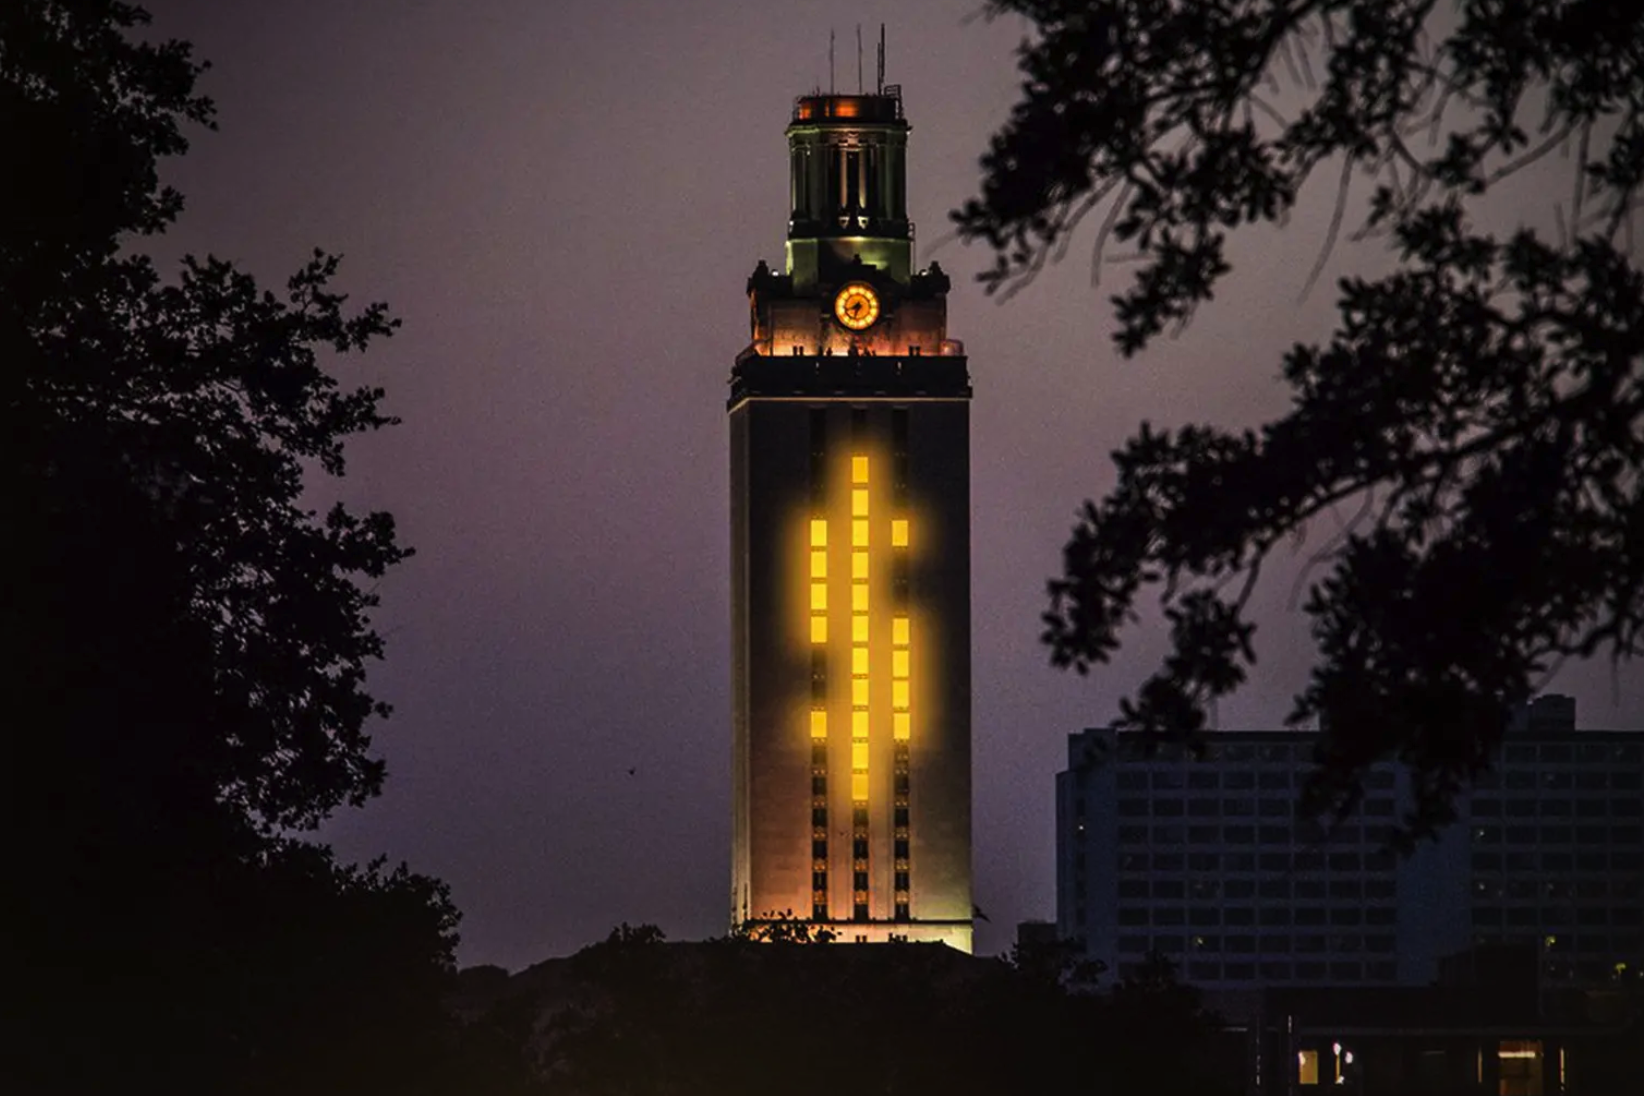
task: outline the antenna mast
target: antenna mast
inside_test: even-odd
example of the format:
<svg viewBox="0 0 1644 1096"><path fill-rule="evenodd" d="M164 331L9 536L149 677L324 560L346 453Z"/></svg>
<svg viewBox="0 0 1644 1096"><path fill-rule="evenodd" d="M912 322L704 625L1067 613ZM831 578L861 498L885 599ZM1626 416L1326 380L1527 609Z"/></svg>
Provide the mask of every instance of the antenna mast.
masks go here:
<svg viewBox="0 0 1644 1096"><path fill-rule="evenodd" d="M877 86L876 94L883 95L885 86L885 24L881 23L880 36L877 52Z"/></svg>
<svg viewBox="0 0 1644 1096"><path fill-rule="evenodd" d="M830 28L829 53L829 59L830 79L829 92L830 96L834 94L835 90L835 32L833 28Z"/></svg>

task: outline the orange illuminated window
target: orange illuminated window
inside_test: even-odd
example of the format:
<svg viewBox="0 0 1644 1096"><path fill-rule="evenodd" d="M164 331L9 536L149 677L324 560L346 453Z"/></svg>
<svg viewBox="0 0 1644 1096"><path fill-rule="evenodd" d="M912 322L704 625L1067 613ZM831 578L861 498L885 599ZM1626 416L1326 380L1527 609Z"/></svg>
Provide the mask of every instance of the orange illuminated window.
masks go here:
<svg viewBox="0 0 1644 1096"><path fill-rule="evenodd" d="M892 643L898 646L906 646L910 641L910 623L907 617L899 616L892 619Z"/></svg>
<svg viewBox="0 0 1644 1096"><path fill-rule="evenodd" d="M819 614L811 616L810 623L810 639L813 644L826 644L828 636L827 617Z"/></svg>
<svg viewBox="0 0 1644 1096"><path fill-rule="evenodd" d="M810 715L810 734L813 739L821 739L827 737L827 714L825 710L811 710Z"/></svg>
<svg viewBox="0 0 1644 1096"><path fill-rule="evenodd" d="M1297 1080L1299 1085L1319 1085L1319 1052L1315 1050L1303 1050L1298 1052L1298 1073Z"/></svg>
<svg viewBox="0 0 1644 1096"><path fill-rule="evenodd" d="M868 711L858 709L852 711L852 738L867 738L869 731L869 722Z"/></svg>
<svg viewBox="0 0 1644 1096"><path fill-rule="evenodd" d="M866 773L852 773L852 800L865 801L868 796L868 778Z"/></svg>
<svg viewBox="0 0 1644 1096"><path fill-rule="evenodd" d="M868 650L864 647L858 646L852 648L852 671L853 675L865 677L869 672Z"/></svg>
<svg viewBox="0 0 1644 1096"><path fill-rule="evenodd" d="M859 487L852 490L852 516L856 518L863 518L867 516L869 511L869 498L867 488Z"/></svg>
<svg viewBox="0 0 1644 1096"><path fill-rule="evenodd" d="M856 613L866 613L868 609L868 587L863 584L857 584L852 587L851 595L852 611Z"/></svg>
<svg viewBox="0 0 1644 1096"><path fill-rule="evenodd" d="M852 680L852 701L854 707L866 707L869 703L869 680L865 677L857 677Z"/></svg>
<svg viewBox="0 0 1644 1096"><path fill-rule="evenodd" d="M827 544L827 523L825 519L812 519L810 523L810 543L813 548L825 548Z"/></svg>
<svg viewBox="0 0 1644 1096"><path fill-rule="evenodd" d="M867 520L852 520L852 547L865 548L869 545L868 524Z"/></svg>
<svg viewBox="0 0 1644 1096"><path fill-rule="evenodd" d="M892 676L896 678L908 678L910 669L910 652L905 649L897 649L892 652Z"/></svg>
<svg viewBox="0 0 1644 1096"><path fill-rule="evenodd" d="M905 680L894 680L892 684L892 703L894 708L901 710L909 708L910 692L909 682Z"/></svg>
<svg viewBox="0 0 1644 1096"><path fill-rule="evenodd" d="M911 713L904 711L892 712L893 724L893 737L899 741L908 741L911 736Z"/></svg>
<svg viewBox="0 0 1644 1096"><path fill-rule="evenodd" d="M810 605L812 612L825 612L827 608L827 586L822 583L813 583L811 586Z"/></svg>
<svg viewBox="0 0 1644 1096"><path fill-rule="evenodd" d="M811 554L810 569L812 579L825 579L827 575L827 552L823 550L813 550Z"/></svg>
<svg viewBox="0 0 1644 1096"><path fill-rule="evenodd" d="M907 519L894 519L891 524L891 542L893 547L904 548L909 545L909 525Z"/></svg>
<svg viewBox="0 0 1644 1096"><path fill-rule="evenodd" d="M859 612L851 617L852 643L864 644L868 642L869 630L868 616Z"/></svg>
<svg viewBox="0 0 1644 1096"><path fill-rule="evenodd" d="M868 578L868 553L864 551L852 552L852 559L851 576L853 580L864 581Z"/></svg>
<svg viewBox="0 0 1644 1096"><path fill-rule="evenodd" d="M868 744L864 741L853 741L852 746L852 770L866 770L868 766Z"/></svg>
<svg viewBox="0 0 1644 1096"><path fill-rule="evenodd" d="M851 472L853 484L864 484L868 482L869 463L867 457L862 455L852 456Z"/></svg>

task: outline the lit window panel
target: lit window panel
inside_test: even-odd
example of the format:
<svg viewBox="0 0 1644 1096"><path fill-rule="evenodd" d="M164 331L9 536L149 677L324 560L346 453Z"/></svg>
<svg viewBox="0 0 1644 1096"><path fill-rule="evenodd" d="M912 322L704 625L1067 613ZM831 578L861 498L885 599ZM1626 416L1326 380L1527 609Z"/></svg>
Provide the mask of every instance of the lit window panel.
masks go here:
<svg viewBox="0 0 1644 1096"><path fill-rule="evenodd" d="M857 741L852 743L852 769L859 771L866 771L868 767L868 744L864 741Z"/></svg>
<svg viewBox="0 0 1644 1096"><path fill-rule="evenodd" d="M869 680L865 677L857 677L852 680L852 703L854 707L866 707L869 703Z"/></svg>
<svg viewBox="0 0 1644 1096"><path fill-rule="evenodd" d="M869 672L869 652L865 646L857 646L852 648L852 672L854 676L865 677Z"/></svg>
<svg viewBox="0 0 1644 1096"><path fill-rule="evenodd" d="M869 494L867 488L859 487L852 490L852 518L867 518L869 511Z"/></svg>
<svg viewBox="0 0 1644 1096"><path fill-rule="evenodd" d="M866 548L869 544L869 522L864 519L852 520L852 546L859 548Z"/></svg>
<svg viewBox="0 0 1644 1096"><path fill-rule="evenodd" d="M852 588L851 597L852 609L854 613L866 614L868 610L868 587L864 584L855 584Z"/></svg>
<svg viewBox="0 0 1644 1096"><path fill-rule="evenodd" d="M869 559L867 551L854 551L852 555L851 576L853 580L864 581L868 578L869 564Z"/></svg>
<svg viewBox="0 0 1644 1096"><path fill-rule="evenodd" d="M827 523L825 519L812 519L810 523L810 543L813 548L825 548L827 544Z"/></svg>
<svg viewBox="0 0 1644 1096"><path fill-rule="evenodd" d="M891 524L891 542L893 547L900 548L906 548L909 544L909 522L905 519L894 519Z"/></svg>
<svg viewBox="0 0 1644 1096"><path fill-rule="evenodd" d="M813 615L810 619L810 636L812 644L826 644L828 637L827 617L823 615Z"/></svg>
<svg viewBox="0 0 1644 1096"><path fill-rule="evenodd" d="M910 652L905 649L897 649L892 652L892 677L897 678L908 678L910 671Z"/></svg>
<svg viewBox="0 0 1644 1096"><path fill-rule="evenodd" d="M869 468L869 461L867 456L861 455L852 456L852 483L857 484L864 484L868 482Z"/></svg>
<svg viewBox="0 0 1644 1096"><path fill-rule="evenodd" d="M852 738L867 738L869 731L869 717L867 711L858 709L852 712Z"/></svg>
<svg viewBox="0 0 1644 1096"><path fill-rule="evenodd" d="M909 618L902 616L897 616L892 619L892 643L897 646L905 646L910 643L911 631Z"/></svg>
<svg viewBox="0 0 1644 1096"><path fill-rule="evenodd" d="M892 721L893 737L898 741L908 741L911 736L911 714L906 711L897 711L892 713Z"/></svg>
<svg viewBox="0 0 1644 1096"><path fill-rule="evenodd" d="M823 550L812 550L810 560L810 574L813 579L821 580L827 578L827 552Z"/></svg>
<svg viewBox="0 0 1644 1096"><path fill-rule="evenodd" d="M909 681L904 680L897 680L892 682L892 704L895 709L904 710L909 707L910 693Z"/></svg>
<svg viewBox="0 0 1644 1096"><path fill-rule="evenodd" d="M866 802L868 795L868 777L866 773L852 773L852 799L859 802Z"/></svg>
<svg viewBox="0 0 1644 1096"><path fill-rule="evenodd" d="M810 713L810 734L813 739L824 739L827 735L827 711L814 708Z"/></svg>
<svg viewBox="0 0 1644 1096"><path fill-rule="evenodd" d="M852 638L852 643L863 644L868 643L869 633L869 619L865 613L859 613L852 616L851 620Z"/></svg>
<svg viewBox="0 0 1644 1096"><path fill-rule="evenodd" d="M811 587L810 600L810 607L813 612L827 612L827 586L823 583L813 583Z"/></svg>

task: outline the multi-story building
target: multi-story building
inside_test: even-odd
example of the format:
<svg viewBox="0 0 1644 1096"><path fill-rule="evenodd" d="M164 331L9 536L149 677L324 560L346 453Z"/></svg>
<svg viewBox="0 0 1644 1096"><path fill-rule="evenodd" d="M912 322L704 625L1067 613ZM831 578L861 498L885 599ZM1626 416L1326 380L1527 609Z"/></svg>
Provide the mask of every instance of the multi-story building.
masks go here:
<svg viewBox="0 0 1644 1096"><path fill-rule="evenodd" d="M1385 848L1386 829L1409 808L1410 792L1401 769L1388 763L1371 769L1358 814L1335 826L1295 818L1297 792L1311 758L1314 735L1291 731L1211 732L1198 762L1168 748L1149 757L1136 737L1096 728L1069 737L1069 768L1057 777L1058 932L1084 941L1088 954L1122 975L1154 950L1177 962L1185 979L1215 990L1248 991L1272 986L1424 984L1436 977L1438 958L1477 942L1536 939L1545 950L1544 976L1550 983L1598 980L1640 959L1641 805L1644 734L1574 730L1573 705L1563 698L1542 698L1508 738L1497 768L1462 808L1462 820L1405 859Z"/></svg>
<svg viewBox="0 0 1644 1096"><path fill-rule="evenodd" d="M1590 986L1644 966L1644 733L1576 729L1574 704L1566 697L1542 697L1506 739L1494 769L1482 777L1466 805L1468 857L1468 917L1477 943L1536 941L1543 947L1542 984Z"/></svg>
<svg viewBox="0 0 1644 1096"><path fill-rule="evenodd" d="M839 941L937 940L971 950L968 369L962 346L946 334L947 278L936 265L917 269L906 202L906 122L899 88L882 85L875 94L803 96L796 102L789 127L790 211L784 271L759 263L748 283L752 340L735 361L730 391L734 752L732 923L745 927L788 915L829 929Z"/></svg>

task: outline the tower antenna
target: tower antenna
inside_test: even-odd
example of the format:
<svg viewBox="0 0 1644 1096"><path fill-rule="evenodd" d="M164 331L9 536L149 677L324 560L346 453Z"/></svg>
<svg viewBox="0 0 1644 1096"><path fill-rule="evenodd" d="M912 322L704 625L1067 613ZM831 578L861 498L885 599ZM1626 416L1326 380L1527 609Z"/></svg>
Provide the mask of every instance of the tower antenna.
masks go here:
<svg viewBox="0 0 1644 1096"><path fill-rule="evenodd" d="M859 22L856 26L856 35L858 70L858 93L860 96L863 92L863 67L862 44L861 26Z"/></svg>
<svg viewBox="0 0 1644 1096"><path fill-rule="evenodd" d="M885 84L885 24L881 22L880 35L877 53L877 75L876 94L883 95Z"/></svg>
<svg viewBox="0 0 1644 1096"><path fill-rule="evenodd" d="M829 59L830 79L829 92L830 96L834 94L835 90L835 32L833 28L830 28L829 53Z"/></svg>

